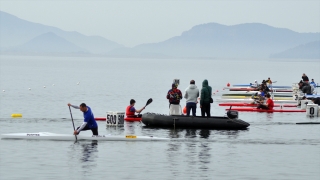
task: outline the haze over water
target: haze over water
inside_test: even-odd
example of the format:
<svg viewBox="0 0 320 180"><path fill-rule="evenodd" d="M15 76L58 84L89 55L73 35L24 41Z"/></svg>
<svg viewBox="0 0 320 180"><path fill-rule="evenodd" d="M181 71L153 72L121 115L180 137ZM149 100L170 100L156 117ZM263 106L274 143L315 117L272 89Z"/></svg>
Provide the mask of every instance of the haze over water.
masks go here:
<svg viewBox="0 0 320 180"><path fill-rule="evenodd" d="M304 113L258 113L240 112L239 117L252 125L246 130L236 131L193 129L150 129L139 123L127 123L122 128L106 128L105 122L98 122L100 134L108 134L123 135L127 134L146 135L171 138L170 142L98 142L82 141L77 143L66 141L0 140L0 179L100 179L104 178L115 179L247 179L320 179L320 125L296 125L295 122L319 122L320 118L309 119ZM107 111L123 111L133 97L137 102L136 107L141 108L150 97L154 101L143 111L168 114L168 103L165 97L174 78L180 79L179 89L183 92L193 78L196 82L199 89L203 80L208 78L209 84L217 94L211 109L211 114L224 116L226 107L219 107L216 100L224 92L223 88L227 83L236 84L250 83L256 80L260 82L268 77L277 82L276 85L289 85L300 80L303 72L320 83L319 60L274 60L262 59L257 60L212 59L123 59L89 57L64 57L0 56L0 134L8 133L33 132L72 133L72 125L67 102L77 105L84 102L91 107L95 117L105 116ZM72 109L75 125L79 126L83 122L82 113L78 110ZM23 118L14 119L9 116L14 113L23 113ZM196 114L201 115L199 106ZM86 135L92 132L81 132ZM186 104L183 99L181 105Z"/></svg>

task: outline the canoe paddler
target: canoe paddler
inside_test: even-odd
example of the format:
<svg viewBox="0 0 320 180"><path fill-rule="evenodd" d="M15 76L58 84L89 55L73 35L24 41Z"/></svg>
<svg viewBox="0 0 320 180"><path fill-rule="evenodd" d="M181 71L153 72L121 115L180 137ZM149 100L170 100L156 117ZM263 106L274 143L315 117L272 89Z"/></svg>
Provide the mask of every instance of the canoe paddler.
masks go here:
<svg viewBox="0 0 320 180"><path fill-rule="evenodd" d="M74 131L74 135L78 135L80 132L81 131L91 130L93 134L94 135L98 135L98 126L94 118L94 116L91 110L91 108L84 103L80 104L80 106L70 105L72 104L68 103L68 106L70 106L76 109L81 109L79 110L83 112L84 120L84 121L81 126L77 127L78 128Z"/></svg>
<svg viewBox="0 0 320 180"><path fill-rule="evenodd" d="M267 99L266 104L261 104L256 108L259 109L272 110L274 106L274 102L273 101L270 97L271 97L270 94L268 94L266 95Z"/></svg>

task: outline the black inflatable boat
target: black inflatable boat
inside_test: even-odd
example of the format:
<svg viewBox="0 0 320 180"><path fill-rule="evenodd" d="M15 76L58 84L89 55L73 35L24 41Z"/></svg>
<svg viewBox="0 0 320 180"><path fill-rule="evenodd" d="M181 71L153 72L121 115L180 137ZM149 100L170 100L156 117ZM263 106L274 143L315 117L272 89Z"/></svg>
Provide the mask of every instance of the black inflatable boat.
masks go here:
<svg viewBox="0 0 320 180"><path fill-rule="evenodd" d="M148 127L155 127L178 128L194 128L217 129L227 129L225 130L234 129L246 129L250 124L242 120L238 119L238 115L237 112L231 112L229 110L226 117L222 116L213 116L209 118L206 117L204 118L200 116L192 117L194 116L174 115L167 115L151 113L146 113L142 115L142 122Z"/></svg>

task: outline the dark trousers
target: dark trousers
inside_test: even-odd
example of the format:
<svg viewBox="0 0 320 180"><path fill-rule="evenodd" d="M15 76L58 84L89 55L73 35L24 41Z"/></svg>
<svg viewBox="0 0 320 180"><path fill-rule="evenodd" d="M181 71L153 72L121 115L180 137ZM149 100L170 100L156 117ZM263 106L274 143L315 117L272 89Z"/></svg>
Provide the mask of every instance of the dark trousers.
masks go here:
<svg viewBox="0 0 320 180"><path fill-rule="evenodd" d="M210 103L204 103L202 104L201 113L202 117L205 117L205 114L207 114L207 117L210 117Z"/></svg>
<svg viewBox="0 0 320 180"><path fill-rule="evenodd" d="M269 110L269 108L265 105L261 104L259 105L258 105L257 109L262 109Z"/></svg>
<svg viewBox="0 0 320 180"><path fill-rule="evenodd" d="M192 108L192 112L193 116L196 116L196 107L197 109L196 103L190 102L186 104L187 114L187 116L190 116L190 112Z"/></svg>
<svg viewBox="0 0 320 180"><path fill-rule="evenodd" d="M87 124L79 133L79 135L81 131L91 130L93 134L94 135L98 135L98 127L96 128L89 128ZM79 128L81 127L77 127L77 131Z"/></svg>

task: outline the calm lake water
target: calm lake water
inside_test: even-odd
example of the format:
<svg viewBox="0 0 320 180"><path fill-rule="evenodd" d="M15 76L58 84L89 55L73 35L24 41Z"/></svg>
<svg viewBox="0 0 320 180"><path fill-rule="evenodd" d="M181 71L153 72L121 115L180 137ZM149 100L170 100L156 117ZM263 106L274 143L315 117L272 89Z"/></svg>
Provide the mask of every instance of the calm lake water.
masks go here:
<svg viewBox="0 0 320 180"><path fill-rule="evenodd" d="M127 134L148 135L171 138L169 142L100 142L81 141L77 143L66 141L0 140L0 180L21 179L29 180L56 179L164 179L245 179L299 179L318 180L320 176L320 125L296 125L295 122L319 122L320 118L309 118L303 113L260 113L240 112L239 117L252 125L246 130L236 131L196 129L148 129L138 122L132 123L125 123L124 127L106 129L105 122L98 122L100 134L110 134L123 135ZM0 133L37 132L72 133L73 129L67 102L78 105L83 102L91 107L95 117L105 116L107 111L123 111L133 97L137 102L136 107L141 108L150 97L154 101L143 111L168 114L168 102L165 97L173 79L180 79L179 89L183 91L188 85L190 80L194 79L199 88L205 78L216 93L214 99L220 98L227 83L236 84L247 83L268 78L277 81L276 85L288 85L300 81L302 73L306 73L310 79L314 78L316 82L320 83L320 60L273 60L263 59L249 60L179 59L124 59L89 57L50 57L0 56ZM226 107L219 107L216 101L212 105L211 114L224 116ZM72 109L76 127L82 123L82 113L78 110ZM10 118L13 113L22 113L24 118ZM200 107L196 112L200 116ZM86 135L92 132L81 132ZM186 104L184 99L181 104Z"/></svg>

